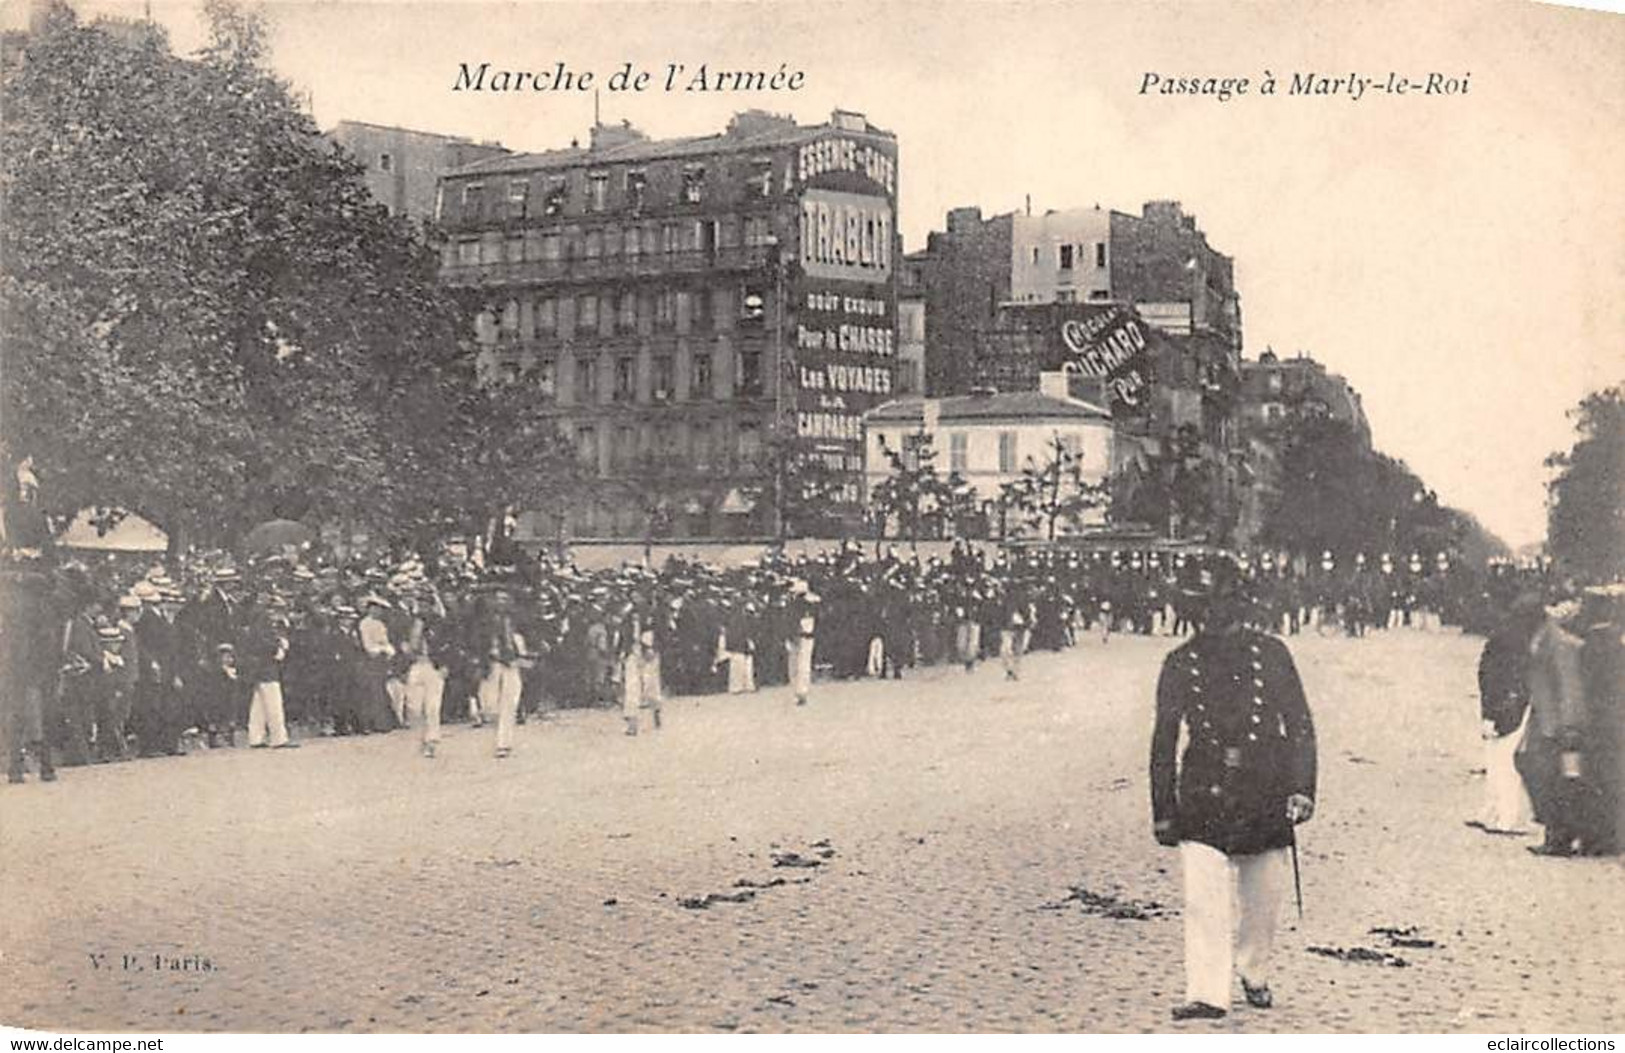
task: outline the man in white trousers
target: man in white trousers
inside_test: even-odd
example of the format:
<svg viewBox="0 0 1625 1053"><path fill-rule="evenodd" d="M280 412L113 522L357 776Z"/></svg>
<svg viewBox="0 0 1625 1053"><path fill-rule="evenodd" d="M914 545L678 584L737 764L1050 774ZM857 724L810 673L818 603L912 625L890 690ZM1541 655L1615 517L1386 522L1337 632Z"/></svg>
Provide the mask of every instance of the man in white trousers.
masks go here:
<svg viewBox="0 0 1625 1053"><path fill-rule="evenodd" d="M481 713L495 713L497 722L496 758L502 759L511 755L519 702L522 690L522 671L529 663L524 638L514 628L511 594L504 590L498 590L492 595L490 609L482 634L483 652L488 664L477 691Z"/></svg>
<svg viewBox="0 0 1625 1053"><path fill-rule="evenodd" d="M1514 759L1529 712L1528 667L1531 642L1543 619L1540 598L1532 594L1515 599L1508 617L1490 635L1482 651L1477 672L1480 694L1481 734L1485 744L1486 795L1482 815L1466 824L1496 835L1523 835L1532 810Z"/></svg>
<svg viewBox="0 0 1625 1053"><path fill-rule="evenodd" d="M797 706L805 706L808 702L812 683L819 596L809 591L806 581L797 581L792 587L792 592L800 598L794 610L793 633L783 642L786 649L791 684Z"/></svg>
<svg viewBox="0 0 1625 1053"><path fill-rule="evenodd" d="M247 731L248 745L254 748L297 748L297 743L291 742L287 733L281 678L282 664L288 653L287 621L284 614L285 602L278 594L264 598L262 612L252 621L245 647L249 678L252 684Z"/></svg>
<svg viewBox="0 0 1625 1053"><path fill-rule="evenodd" d="M406 714L414 714L422 723L422 753L427 758L433 758L441 735L441 714L445 681L443 672L435 662L435 634L430 622L438 625L444 613L439 607L437 597L433 604L425 604L414 597L405 601L410 623L403 649L411 658L404 684Z"/></svg>
<svg viewBox="0 0 1625 1053"><path fill-rule="evenodd" d="M1248 605L1237 565L1221 558L1204 568L1191 596L1204 600L1199 633L1165 659L1158 685L1150 764L1154 833L1159 844L1180 849L1185 891L1186 1001L1173 1009L1174 1020L1223 1018L1230 1011L1233 977L1239 973L1247 1005L1264 1010L1273 1004L1268 970L1278 911L1290 880L1289 854L1297 825L1313 815L1316 783L1316 750L1313 724L1290 652L1280 640L1243 624ZM1176 765L1176 751L1182 727L1188 744Z"/></svg>

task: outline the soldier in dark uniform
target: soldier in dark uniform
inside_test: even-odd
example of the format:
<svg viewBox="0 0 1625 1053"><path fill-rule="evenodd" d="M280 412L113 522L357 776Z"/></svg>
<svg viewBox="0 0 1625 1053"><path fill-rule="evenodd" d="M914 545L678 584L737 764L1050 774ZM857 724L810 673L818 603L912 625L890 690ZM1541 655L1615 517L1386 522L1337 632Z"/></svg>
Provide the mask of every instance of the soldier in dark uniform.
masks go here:
<svg viewBox="0 0 1625 1053"><path fill-rule="evenodd" d="M1198 634L1166 658L1159 681L1149 770L1155 835L1159 845L1180 846L1185 886L1186 1003L1174 1009L1174 1019L1223 1017L1229 1010L1232 972L1240 973L1248 1004L1265 1009L1272 1003L1267 971L1279 901L1284 892L1288 849L1294 842L1294 826L1313 815L1316 783L1316 751L1313 725L1291 654L1278 638L1244 627L1246 601L1235 564L1222 560L1205 569L1195 588L1206 601ZM1182 724L1189 744L1176 766L1176 748Z"/></svg>

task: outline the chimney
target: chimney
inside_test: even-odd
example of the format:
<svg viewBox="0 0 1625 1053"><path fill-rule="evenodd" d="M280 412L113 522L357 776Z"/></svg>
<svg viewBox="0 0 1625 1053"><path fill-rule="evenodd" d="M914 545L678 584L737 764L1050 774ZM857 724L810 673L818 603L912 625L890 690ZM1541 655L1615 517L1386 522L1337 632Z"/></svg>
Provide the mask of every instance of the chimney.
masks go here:
<svg viewBox="0 0 1625 1053"><path fill-rule="evenodd" d="M1025 201L1025 206L1024 211L1026 216L1030 217L1032 213L1031 210L1031 198L1030 194L1026 194L1024 199Z"/></svg>
<svg viewBox="0 0 1625 1053"><path fill-rule="evenodd" d="M970 232L981 225L983 218L980 208L972 206L952 209L947 213L946 224L948 233L957 233Z"/></svg>
<svg viewBox="0 0 1625 1053"><path fill-rule="evenodd" d="M629 121L623 120L620 125L595 124L592 130L589 151L598 151L611 149L632 143L649 141L647 135L635 128Z"/></svg>
<svg viewBox="0 0 1625 1053"><path fill-rule="evenodd" d="M759 109L750 109L735 114L730 120L725 133L731 137L752 137L775 131L785 132L792 131L798 127L793 118Z"/></svg>
<svg viewBox="0 0 1625 1053"><path fill-rule="evenodd" d="M1071 397L1069 376L1065 371L1056 370L1040 372L1040 394L1054 399L1067 399Z"/></svg>

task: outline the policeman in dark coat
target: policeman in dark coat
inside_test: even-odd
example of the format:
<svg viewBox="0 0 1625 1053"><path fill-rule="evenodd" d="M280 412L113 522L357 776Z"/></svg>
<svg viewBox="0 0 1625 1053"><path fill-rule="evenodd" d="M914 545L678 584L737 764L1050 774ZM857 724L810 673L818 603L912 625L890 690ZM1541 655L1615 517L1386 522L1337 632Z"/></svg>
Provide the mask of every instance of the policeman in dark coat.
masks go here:
<svg viewBox="0 0 1625 1053"><path fill-rule="evenodd" d="M1316 784L1316 748L1312 721L1291 655L1279 638L1245 627L1246 601L1237 567L1226 559L1205 567L1194 589L1205 601L1199 633L1165 659L1159 682L1150 760L1150 775L1155 837L1160 844L1180 847L1185 883L1186 1003L1174 1008L1174 1019L1223 1017L1229 1010L1232 972L1240 974L1248 1004L1266 1009L1272 1001L1267 972L1277 913L1287 879L1288 849L1294 842L1294 825L1313 815ZM1176 766L1176 748L1182 724L1189 744Z"/></svg>

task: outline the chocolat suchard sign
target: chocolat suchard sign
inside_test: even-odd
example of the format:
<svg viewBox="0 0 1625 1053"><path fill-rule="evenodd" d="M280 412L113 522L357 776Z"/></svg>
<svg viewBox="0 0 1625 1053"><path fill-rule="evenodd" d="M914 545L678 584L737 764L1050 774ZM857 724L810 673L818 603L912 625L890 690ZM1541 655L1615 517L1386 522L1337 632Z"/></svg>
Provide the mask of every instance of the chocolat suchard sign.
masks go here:
<svg viewBox="0 0 1625 1053"><path fill-rule="evenodd" d="M800 146L792 175L799 201L799 232L790 305L792 316L788 337L793 344L796 433L832 469L856 474L862 471L862 416L867 410L894 397L896 338L896 207L897 161L895 141L886 137L834 130Z"/></svg>
<svg viewBox="0 0 1625 1053"><path fill-rule="evenodd" d="M1108 307L1081 305L1060 310L1056 319L1054 355L1059 356L1061 369L1102 381L1115 416L1137 416L1147 412L1153 378L1152 330L1131 306L1115 304Z"/></svg>

